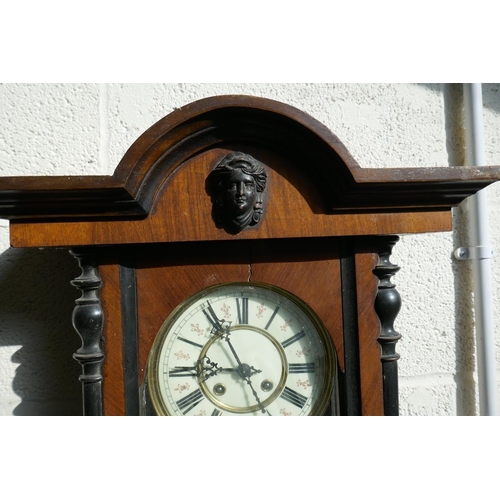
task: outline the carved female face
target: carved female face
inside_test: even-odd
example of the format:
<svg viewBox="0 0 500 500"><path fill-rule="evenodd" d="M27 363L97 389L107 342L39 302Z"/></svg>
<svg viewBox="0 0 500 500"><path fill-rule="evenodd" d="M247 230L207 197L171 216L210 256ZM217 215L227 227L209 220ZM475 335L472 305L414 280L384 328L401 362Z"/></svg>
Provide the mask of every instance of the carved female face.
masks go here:
<svg viewBox="0 0 500 500"><path fill-rule="evenodd" d="M218 227L223 227L232 234L237 233L248 226L260 222L263 212L264 195L267 179L267 174L263 165L249 155L241 152L234 152L224 157L208 176L207 181L207 191L211 194L213 205L213 215Z"/></svg>
<svg viewBox="0 0 500 500"><path fill-rule="evenodd" d="M235 168L235 170L228 176L226 185L225 198L225 205L228 210L236 215L240 215L253 210L257 197L256 185L253 176L246 174L239 168Z"/></svg>

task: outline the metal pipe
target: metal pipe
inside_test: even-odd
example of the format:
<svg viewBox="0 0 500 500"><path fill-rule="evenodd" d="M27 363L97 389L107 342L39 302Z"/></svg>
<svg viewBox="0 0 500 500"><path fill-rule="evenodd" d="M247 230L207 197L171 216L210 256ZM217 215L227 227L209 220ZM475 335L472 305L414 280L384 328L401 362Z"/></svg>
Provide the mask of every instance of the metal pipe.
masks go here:
<svg viewBox="0 0 500 500"><path fill-rule="evenodd" d="M480 415L490 416L498 414L495 356L495 339L493 315L491 279L491 252L488 217L487 194L484 189L467 199L467 205L469 213L469 230L470 246L469 257L472 261L474 302L476 333L477 364L478 374ZM480 166L485 164L482 88L482 84L466 83L464 87L464 102L466 137L466 163L470 166Z"/></svg>

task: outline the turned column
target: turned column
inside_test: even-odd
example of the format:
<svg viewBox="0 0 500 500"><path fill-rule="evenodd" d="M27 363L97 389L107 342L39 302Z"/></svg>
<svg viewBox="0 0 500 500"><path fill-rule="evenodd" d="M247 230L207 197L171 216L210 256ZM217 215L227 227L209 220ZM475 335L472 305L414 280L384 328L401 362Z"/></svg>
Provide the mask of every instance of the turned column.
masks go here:
<svg viewBox="0 0 500 500"><path fill-rule="evenodd" d="M401 305L401 298L399 293L395 288L395 284L391 282L392 277L400 270L399 266L393 264L390 260L393 247L399 240L399 236L391 236L387 237L380 237L378 241L378 249L379 261L373 272L379 280L378 289L375 301L375 310L380 320L380 331L378 341L381 346L381 356L383 380L384 415L389 416L399 416L398 372L397 361L400 357L396 350L396 345L401 336L394 328L394 322L399 312Z"/></svg>
<svg viewBox="0 0 500 500"><path fill-rule="evenodd" d="M77 299L72 318L74 328L81 337L82 345L73 356L82 366L82 373L79 378L82 383L84 416L97 416L102 415L102 366L104 355L102 348L103 312L99 291L102 284L99 274L94 252L88 250L78 249L70 252L77 259L82 272L79 277L71 281L72 285L82 292L81 297Z"/></svg>

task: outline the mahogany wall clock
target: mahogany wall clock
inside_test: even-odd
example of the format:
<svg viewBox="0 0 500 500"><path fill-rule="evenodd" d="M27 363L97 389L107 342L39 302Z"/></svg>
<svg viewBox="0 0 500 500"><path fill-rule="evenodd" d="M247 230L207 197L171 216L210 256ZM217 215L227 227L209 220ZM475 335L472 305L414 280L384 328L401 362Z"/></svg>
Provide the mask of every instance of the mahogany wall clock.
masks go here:
<svg viewBox="0 0 500 500"><path fill-rule="evenodd" d="M451 230L451 206L500 178L500 168L446 168L362 169L332 132L303 112L279 102L247 96L221 96L194 102L165 117L140 136L127 152L112 176L1 178L0 215L10 219L11 244L18 247L67 247L78 260L83 273L71 283L81 291L72 320L83 344L73 357L82 364L84 411L86 415L278 416L297 415L394 415L398 413L397 362L396 344L401 335L392 326L400 308L400 297L390 279L399 270L389 259L398 234Z"/></svg>

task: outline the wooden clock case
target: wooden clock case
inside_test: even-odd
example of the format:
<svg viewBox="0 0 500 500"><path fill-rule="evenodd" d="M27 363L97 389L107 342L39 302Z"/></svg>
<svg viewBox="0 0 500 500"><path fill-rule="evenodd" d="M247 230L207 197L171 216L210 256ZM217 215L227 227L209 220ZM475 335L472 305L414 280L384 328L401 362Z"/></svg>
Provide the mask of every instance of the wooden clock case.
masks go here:
<svg viewBox="0 0 500 500"><path fill-rule="evenodd" d="M84 412L88 415L139 415L143 404L140 396L148 355L159 328L176 306L193 294L213 284L237 281L265 282L289 290L311 306L328 329L339 359L338 412L342 415L394 415L398 414L397 361L396 344L400 336L392 326L400 308L400 298L390 278L400 269L390 261L391 251L400 234L451 230L451 207L500 178L499 167L448 168L361 169L333 132L303 112L279 102L249 96L221 96L197 101L175 111L152 126L130 147L112 176L3 178L0 193L0 215L11 220L11 244L18 247L68 247L79 261L83 273L71 283L83 292L74 310L73 323L83 342L75 357L82 365ZM252 156L265 166L268 176L262 221L235 233L217 225L207 184L208 175L223 157L238 150ZM334 403L327 413L336 413Z"/></svg>

